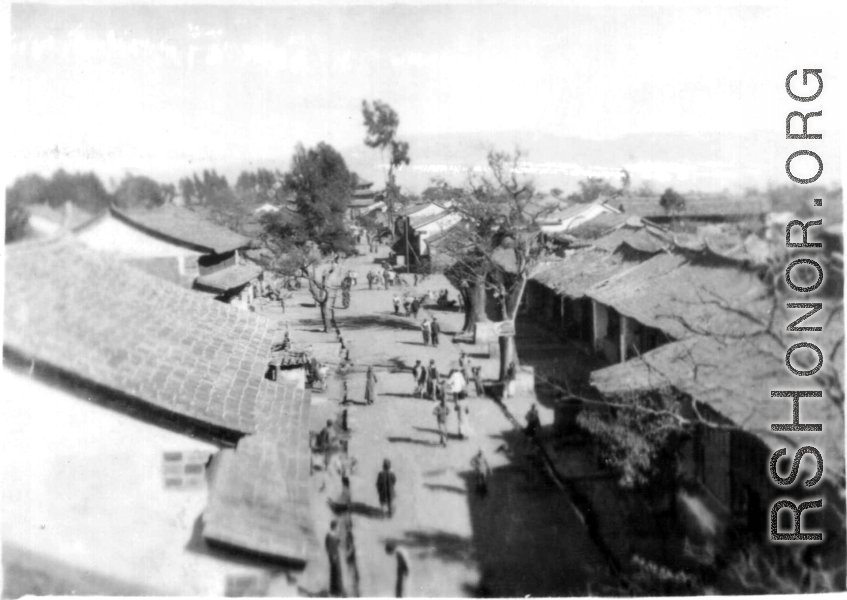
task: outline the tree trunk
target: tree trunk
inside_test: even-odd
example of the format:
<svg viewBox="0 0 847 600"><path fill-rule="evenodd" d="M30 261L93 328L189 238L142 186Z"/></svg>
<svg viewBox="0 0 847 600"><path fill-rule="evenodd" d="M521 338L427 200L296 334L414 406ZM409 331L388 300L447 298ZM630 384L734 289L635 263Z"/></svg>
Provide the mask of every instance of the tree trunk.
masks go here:
<svg viewBox="0 0 847 600"><path fill-rule="evenodd" d="M323 326L323 330L325 333L330 331L330 327L329 316L327 309L327 300L320 302L316 300L316 305L317 303L320 311L321 319Z"/></svg>
<svg viewBox="0 0 847 600"><path fill-rule="evenodd" d="M504 304L505 320L511 320L517 329L517 317L526 287L528 276L522 275L506 296ZM517 366L518 360L514 335L508 337L499 337L500 357L500 380L505 381L506 376L510 363L514 361Z"/></svg>
<svg viewBox="0 0 847 600"><path fill-rule="evenodd" d="M336 325L335 306L337 298L337 291L333 288L332 292L327 292L327 297L328 313L329 321L334 328Z"/></svg>
<svg viewBox="0 0 847 600"><path fill-rule="evenodd" d="M480 282L468 286L466 291L463 295L465 302L465 322L463 332L472 332L476 323L489 321L486 311L486 298L484 282Z"/></svg>
<svg viewBox="0 0 847 600"><path fill-rule="evenodd" d="M506 383L506 377L510 363L514 361L517 365L517 357L514 336L502 336L498 338L500 353L500 373L499 377L500 381Z"/></svg>

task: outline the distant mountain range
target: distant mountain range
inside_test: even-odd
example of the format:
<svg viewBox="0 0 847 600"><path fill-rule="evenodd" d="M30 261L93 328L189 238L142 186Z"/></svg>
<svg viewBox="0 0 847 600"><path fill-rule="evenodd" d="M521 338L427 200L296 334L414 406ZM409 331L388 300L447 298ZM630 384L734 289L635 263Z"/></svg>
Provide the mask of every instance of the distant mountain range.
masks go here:
<svg viewBox="0 0 847 600"><path fill-rule="evenodd" d="M408 136L412 163L401 172L398 179L402 185L417 191L424 189L432 177L442 177L457 184L463 181L469 168L484 168L487 151L492 148L512 152L516 146L526 153L527 174L534 178L539 189L544 191L557 187L567 192L576 189L578 181L589 176L603 177L615 182L620 180L621 168L627 168L635 188L646 182L659 192L668 186L683 191L717 192L726 189L736 192L748 187L766 187L768 183L780 184L789 183L784 171L785 158L794 148L786 151L786 142L778 128L773 131L738 134L705 133L701 134L668 133L632 134L613 139L599 140L525 132L481 133L452 133ZM350 168L379 183L384 180L377 153L364 147L341 148ZM840 156L827 152L827 172L821 182L839 181Z"/></svg>
<svg viewBox="0 0 847 600"><path fill-rule="evenodd" d="M634 190L646 183L659 194L668 186L682 192L737 192L749 187L765 188L769 183L780 185L790 183L783 170L787 156L805 143L785 140L780 127L765 132L685 134L681 133L630 134L611 139L597 140L533 132L449 133L400 136L410 143L411 164L398 173L398 182L407 190L419 192L426 188L433 177L441 177L457 185L466 180L468 169L484 169L486 154L491 148L511 152L517 147L526 153L526 174L532 177L541 191L560 188L567 194L577 189L577 182L590 176L605 178L617 184L623 167L629 171ZM189 168L138 165L130 172L147 175L163 182L175 183L181 178L209 167L224 175L234 184L240 172L260 167L287 170L294 146L288 154L247 162L232 161L211 165L196 164ZM347 147L336 145L351 169L381 188L385 179L385 172L378 152L361 144ZM822 141L815 140L814 146L826 159L826 167L819 183L829 185L840 182L840 158L838 140L834 136ZM84 168L97 172L106 184L111 177L118 181L127 169L116 170L105 163ZM49 163L32 166L32 170L49 173L58 168Z"/></svg>

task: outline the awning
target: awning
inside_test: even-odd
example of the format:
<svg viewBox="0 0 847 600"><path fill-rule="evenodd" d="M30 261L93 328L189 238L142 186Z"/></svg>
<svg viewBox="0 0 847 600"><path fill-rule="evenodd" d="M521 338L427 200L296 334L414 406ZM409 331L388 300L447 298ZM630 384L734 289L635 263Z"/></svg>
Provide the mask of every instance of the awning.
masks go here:
<svg viewBox="0 0 847 600"><path fill-rule="evenodd" d="M225 292L236 289L245 285L257 277L262 273L262 268L257 265L248 265L234 265L212 273L198 277L195 281L195 285L199 286L220 292Z"/></svg>

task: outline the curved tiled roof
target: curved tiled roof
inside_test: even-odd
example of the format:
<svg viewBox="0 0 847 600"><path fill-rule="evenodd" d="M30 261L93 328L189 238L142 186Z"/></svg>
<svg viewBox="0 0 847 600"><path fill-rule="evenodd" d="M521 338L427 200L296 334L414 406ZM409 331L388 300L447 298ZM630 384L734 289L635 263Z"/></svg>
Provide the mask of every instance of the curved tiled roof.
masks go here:
<svg viewBox="0 0 847 600"><path fill-rule="evenodd" d="M792 411L790 399L783 400L771 398L770 391L776 389L797 389L796 378L787 371L784 362L786 344L779 343L767 335L727 339L699 335L662 346L633 359L591 372L591 384L604 395L624 398L668 385L711 407L743 429L757 436L773 448L780 448L788 439L799 447L811 443L825 453L825 466L843 477L844 461L844 415L832 398L808 399L803 402L803 421L824 423L823 432L772 432L769 424L791 422ZM841 327L830 327L822 339L815 340L825 352L827 359L838 365L843 364L843 347L838 340L843 338ZM840 366L834 370L841 374Z"/></svg>
<svg viewBox="0 0 847 600"><path fill-rule="evenodd" d="M228 229L204 219L188 209L170 204L153 209L126 210L112 206L111 211L113 215L143 231L182 245L205 252L224 253L249 245L251 240Z"/></svg>
<svg viewBox="0 0 847 600"><path fill-rule="evenodd" d="M259 265L243 264L241 265L233 265L212 273L198 277L195 281L195 285L221 292L226 292L245 285L257 277L262 273L262 269Z"/></svg>
<svg viewBox="0 0 847 600"><path fill-rule="evenodd" d="M151 407L239 434L283 427L289 416L305 409L301 403L282 402L284 388L264 378L277 328L270 321L161 280L110 257L88 249L68 237L47 242L7 245L5 292L5 346L28 359L47 364L96 385L110 389Z"/></svg>

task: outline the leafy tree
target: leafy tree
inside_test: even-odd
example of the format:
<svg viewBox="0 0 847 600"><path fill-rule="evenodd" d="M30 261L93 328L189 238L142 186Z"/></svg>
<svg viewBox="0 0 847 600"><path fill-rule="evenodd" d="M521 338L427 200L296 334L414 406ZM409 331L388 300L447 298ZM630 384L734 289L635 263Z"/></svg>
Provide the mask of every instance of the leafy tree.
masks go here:
<svg viewBox="0 0 847 600"><path fill-rule="evenodd" d="M188 176L179 180L178 185L181 195L184 199L186 204L191 204L199 201L198 192L194 184L194 180Z"/></svg>
<svg viewBox="0 0 847 600"><path fill-rule="evenodd" d="M460 187L456 187L450 184L444 178L433 178L430 185L421 194L421 199L428 202L433 202L441 204L449 203L459 199L467 192Z"/></svg>
<svg viewBox="0 0 847 600"><path fill-rule="evenodd" d="M58 169L49 180L36 174L31 174L17 179L7 191L7 199L23 206L30 204L46 203L52 207L58 207L69 201L78 207L88 212L96 214L108 208L111 201L111 197L98 177L93 173L81 173L71 174Z"/></svg>
<svg viewBox="0 0 847 600"><path fill-rule="evenodd" d="M301 145L296 148L289 173L285 177L285 188L295 193L298 210L303 219L308 238L315 242L320 250L325 253L338 252L349 254L355 253L355 243L345 224L344 220L353 188L353 179L341 154L328 144L321 142L315 147L308 150Z"/></svg>
<svg viewBox="0 0 847 600"><path fill-rule="evenodd" d="M360 214L356 215L355 220L356 224L360 226L366 232L368 236L374 235L380 229L380 224L378 219L374 212L370 212L368 213Z"/></svg>
<svg viewBox="0 0 847 600"><path fill-rule="evenodd" d="M161 185L149 177L141 176L126 175L119 185L115 193L115 201L116 205L124 209L147 208L153 208L165 204L166 195Z"/></svg>
<svg viewBox="0 0 847 600"><path fill-rule="evenodd" d="M651 197L656 195L655 191L650 184L651 183L644 181L638 188L632 192L632 195L638 197Z"/></svg>
<svg viewBox="0 0 847 600"><path fill-rule="evenodd" d="M242 193L251 191L257 193L261 198L272 199L276 191L277 176L273 171L259 167L256 172L243 171L239 176L235 185L235 192Z"/></svg>
<svg viewBox="0 0 847 600"><path fill-rule="evenodd" d="M570 194L566 199L570 202L577 203L589 203L594 201L603 196L613 197L620 194L620 190L603 178L595 177L589 177L578 182L579 192Z"/></svg>
<svg viewBox="0 0 847 600"><path fill-rule="evenodd" d="M325 257L314 243L310 242L300 245L288 242L284 243L285 251L279 254L271 266L271 270L281 275L288 276L301 276L307 279L310 293L319 309L324 332L329 332L335 320L334 310L337 294L341 287L344 274L339 262L339 256L335 254Z"/></svg>
<svg viewBox="0 0 847 600"><path fill-rule="evenodd" d="M382 152L388 152L388 162L389 166L386 184L386 201L389 219L393 226L395 218L396 205L401 201L399 190L395 178L395 169L399 167L410 163L409 152L409 144L396 138L397 129L399 125L399 118L395 110L386 103L376 100L371 104L363 99L362 106L362 112L367 133L365 143L369 147L378 149Z"/></svg>
<svg viewBox="0 0 847 600"><path fill-rule="evenodd" d="M29 217L29 213L23 203L19 200L14 200L10 198L7 189L7 196L5 212L5 243L8 244L19 240L26 236Z"/></svg>
<svg viewBox="0 0 847 600"><path fill-rule="evenodd" d="M667 188L659 199L659 204L666 213L670 213L677 214L685 209L685 200L683 196L675 191L671 188Z"/></svg>
<svg viewBox="0 0 847 600"><path fill-rule="evenodd" d="M29 174L15 180L12 186L7 189L7 203L15 203L22 206L47 202L48 195L47 191L50 184L49 180L37 174Z"/></svg>

